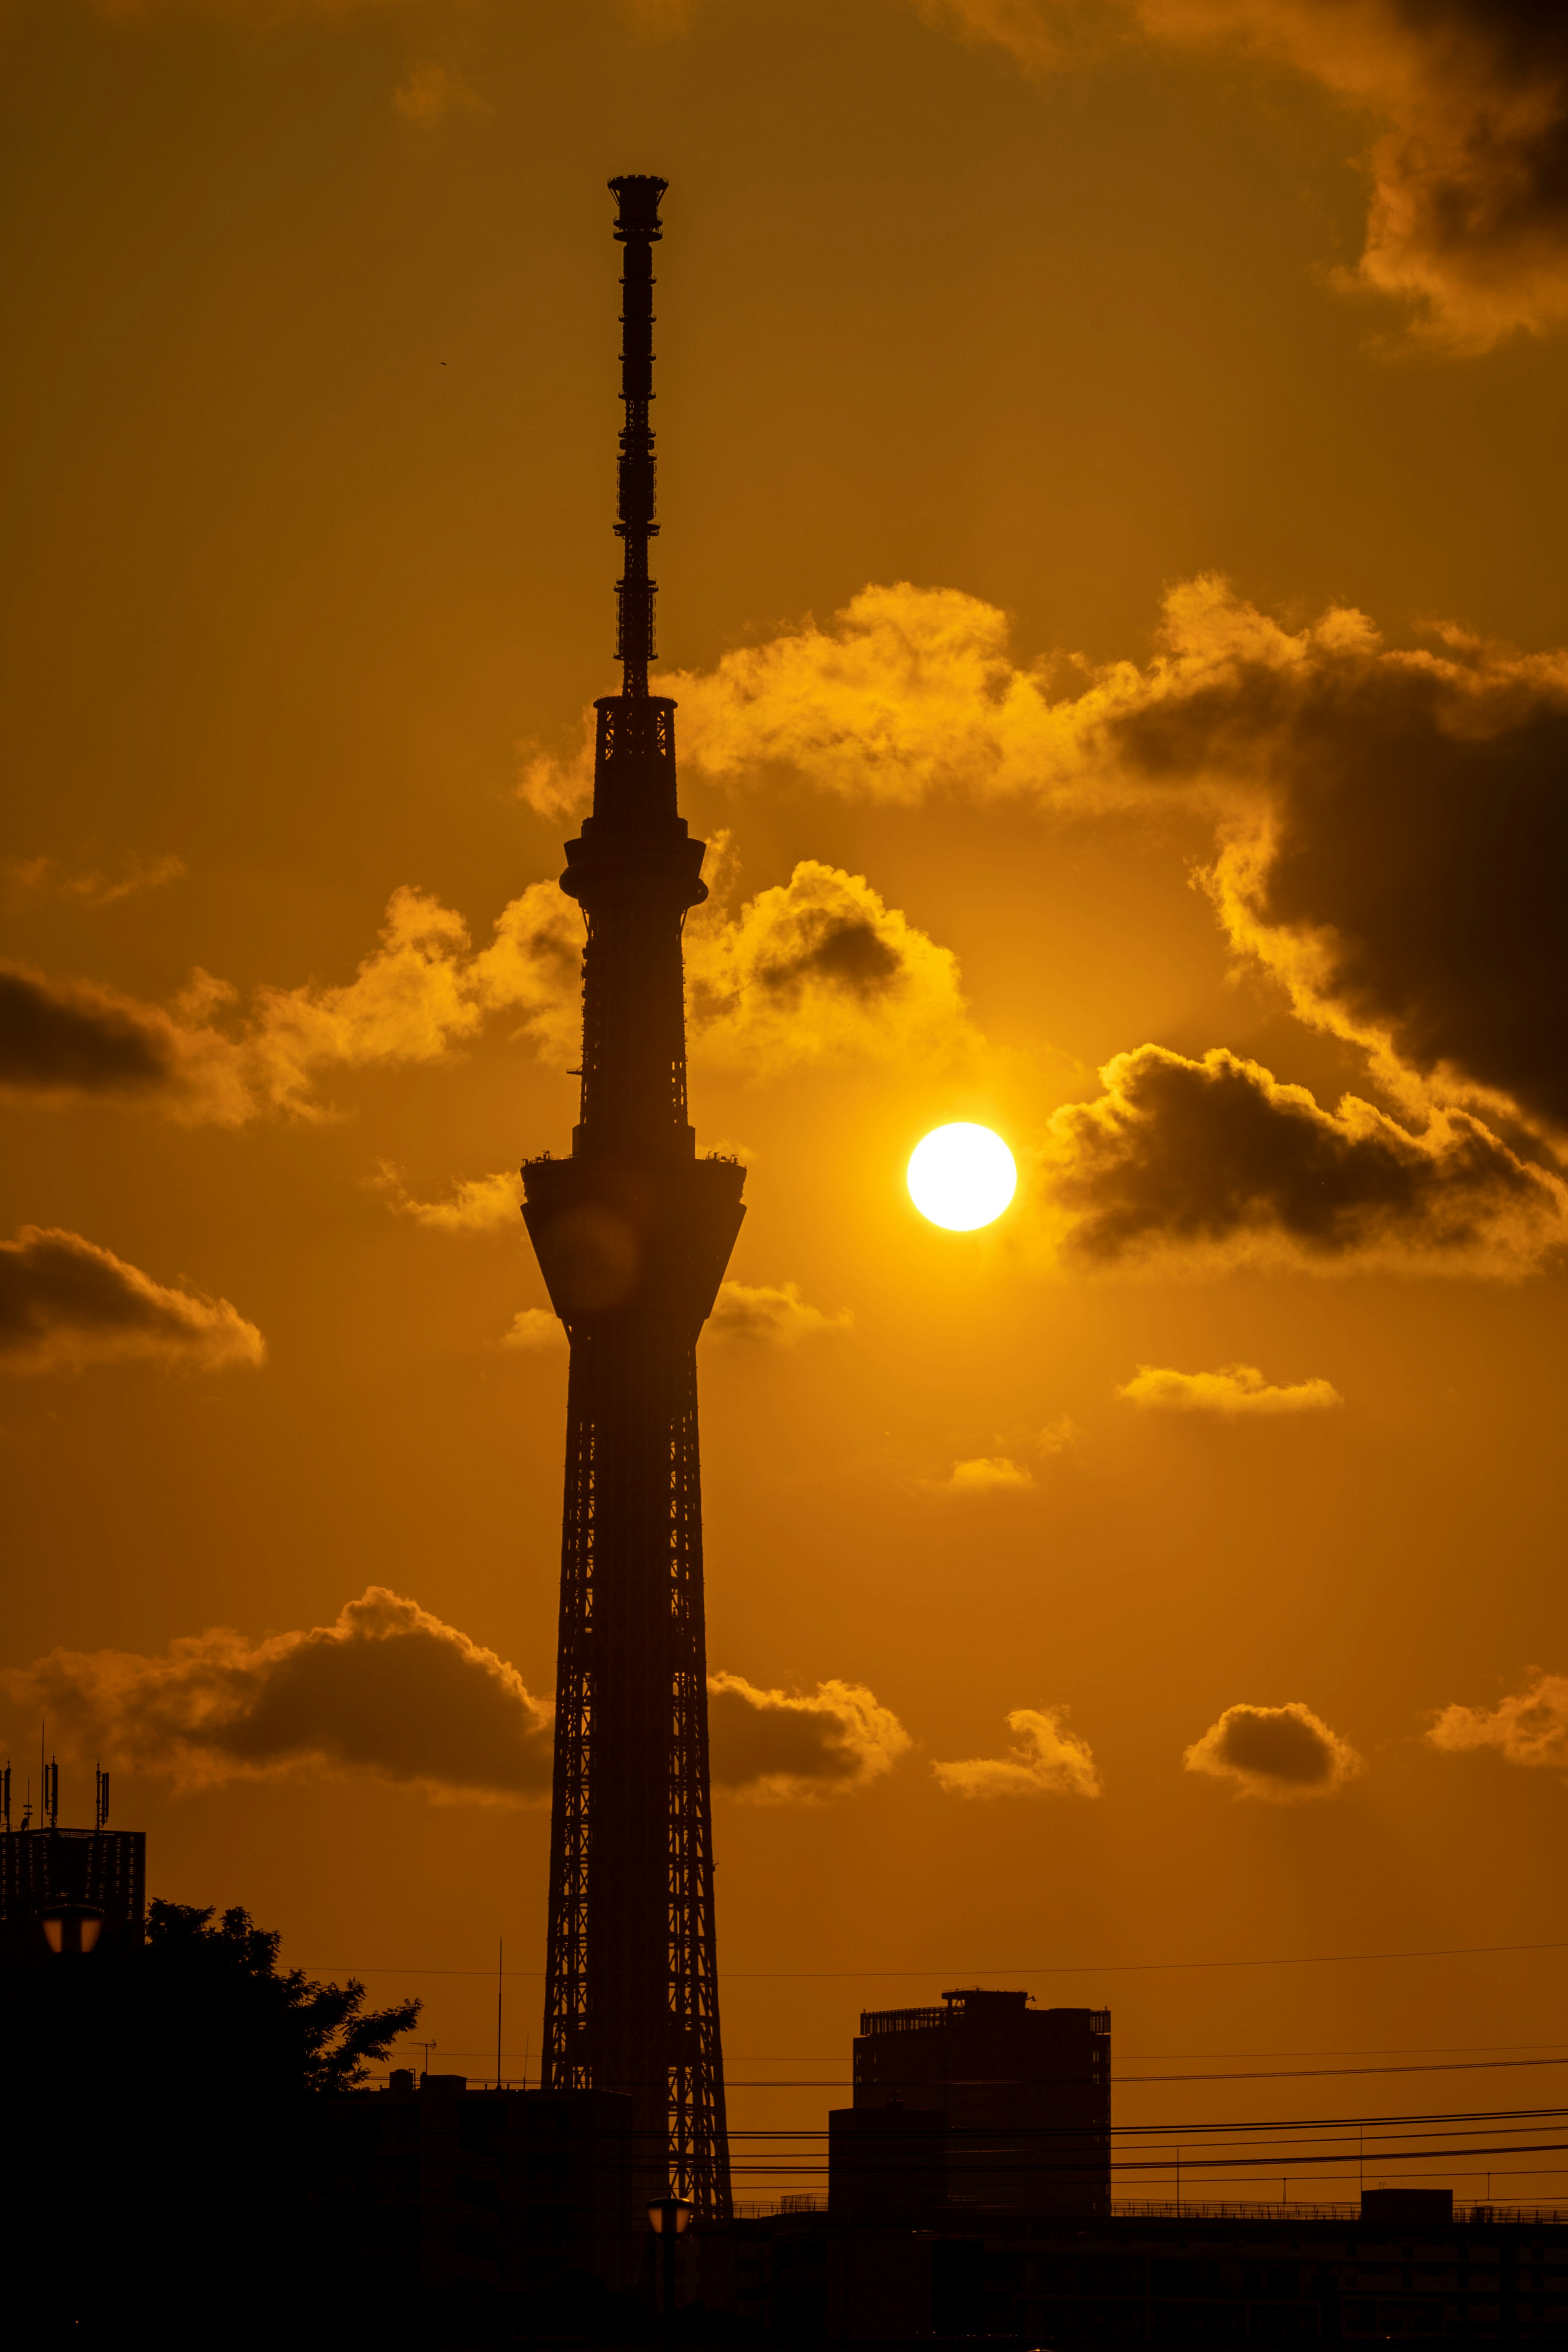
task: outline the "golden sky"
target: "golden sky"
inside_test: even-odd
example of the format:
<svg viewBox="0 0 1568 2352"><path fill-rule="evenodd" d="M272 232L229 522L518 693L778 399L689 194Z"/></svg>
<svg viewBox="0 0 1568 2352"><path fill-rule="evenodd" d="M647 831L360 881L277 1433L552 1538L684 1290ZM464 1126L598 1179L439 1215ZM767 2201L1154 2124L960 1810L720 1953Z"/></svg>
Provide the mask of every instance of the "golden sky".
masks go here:
<svg viewBox="0 0 1568 2352"><path fill-rule="evenodd" d="M5 1721L21 1782L46 1713L73 1821L101 1758L165 1896L250 1906L300 1963L423 1994L442 2063L493 2068L493 1955L508 1945L507 2073L537 2060L565 1359L517 1216L519 1160L569 1142L579 916L553 882L585 788L584 708L610 689L617 310L610 173L667 175L658 307L662 688L679 697L682 796L713 892L687 935L698 1147L742 1152L751 1213L700 1355L726 2048L736 2088L733 2122L819 2124L859 2012L977 1979L1113 2008L1118 2054L1304 2053L1300 2065L1553 2054L1567 1951L1568 1625L1562 1580L1568 693L1568 34L1530 0L8 0L0 10L6 305L0 982ZM1121 2092L1119 2119L1550 2105L1560 2067ZM951 1118L994 1126L1021 1164L1015 1207L973 1235L924 1224L902 1186L912 1144ZM1523 2155L1509 2194L1568 2189Z"/></svg>

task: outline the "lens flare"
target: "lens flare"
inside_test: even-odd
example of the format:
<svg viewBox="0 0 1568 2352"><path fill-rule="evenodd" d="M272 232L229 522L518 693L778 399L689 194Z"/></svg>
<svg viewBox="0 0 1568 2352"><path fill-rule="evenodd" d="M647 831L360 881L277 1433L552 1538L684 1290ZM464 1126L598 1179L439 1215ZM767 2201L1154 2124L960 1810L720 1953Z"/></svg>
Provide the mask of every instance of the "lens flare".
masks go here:
<svg viewBox="0 0 1568 2352"><path fill-rule="evenodd" d="M912 1152L907 1170L908 1189L917 1209L931 1222L952 1231L970 1231L991 1223L1006 1209L1016 1189L1016 1170L1013 1156L1002 1139L987 1129L965 1121L942 1127L927 1135Z"/></svg>

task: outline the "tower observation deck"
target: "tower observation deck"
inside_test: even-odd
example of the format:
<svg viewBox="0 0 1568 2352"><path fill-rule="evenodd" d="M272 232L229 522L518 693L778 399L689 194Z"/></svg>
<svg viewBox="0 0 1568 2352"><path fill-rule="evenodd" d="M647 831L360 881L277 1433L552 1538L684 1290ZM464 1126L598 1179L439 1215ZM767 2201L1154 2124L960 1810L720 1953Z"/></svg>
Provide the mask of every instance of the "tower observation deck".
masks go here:
<svg viewBox="0 0 1568 2352"><path fill-rule="evenodd" d="M726 2218L731 2203L714 1937L696 1350L742 1222L744 1170L723 1159L698 1160L688 1114L681 934L688 911L704 899L703 849L677 812L674 702L647 691L656 645L649 544L657 532L651 400L653 254L664 181L636 175L613 181L625 264L617 531L625 546L616 615L623 691L598 700L593 812L567 848L562 885L584 915L581 1106L570 1157L532 1159L523 1166L525 1223L570 1344L542 2086L629 2094L640 2187L689 2197L702 2219Z"/></svg>

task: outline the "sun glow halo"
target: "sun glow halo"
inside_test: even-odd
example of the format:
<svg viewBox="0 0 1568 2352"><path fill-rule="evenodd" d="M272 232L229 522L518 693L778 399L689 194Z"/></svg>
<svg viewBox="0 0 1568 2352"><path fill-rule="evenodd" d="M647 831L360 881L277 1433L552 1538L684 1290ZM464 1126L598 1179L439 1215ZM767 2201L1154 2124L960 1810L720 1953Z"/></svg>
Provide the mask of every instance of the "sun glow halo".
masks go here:
<svg viewBox="0 0 1568 2352"><path fill-rule="evenodd" d="M928 1221L952 1231L973 1231L994 1222L1011 1202L1016 1185L1016 1169L1012 1154L1001 1138L984 1127L961 1121L942 1127L925 1136L911 1155L907 1171L908 1188L916 1207Z"/></svg>

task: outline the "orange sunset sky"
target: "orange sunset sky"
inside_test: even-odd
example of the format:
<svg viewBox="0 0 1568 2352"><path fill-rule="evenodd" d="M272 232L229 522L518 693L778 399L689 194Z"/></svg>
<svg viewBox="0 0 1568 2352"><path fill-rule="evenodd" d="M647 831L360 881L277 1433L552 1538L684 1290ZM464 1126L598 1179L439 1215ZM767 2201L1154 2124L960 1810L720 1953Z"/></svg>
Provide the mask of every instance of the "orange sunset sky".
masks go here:
<svg viewBox="0 0 1568 2352"><path fill-rule="evenodd" d="M147 1829L151 1892L251 1910L300 1965L424 1999L436 2067L494 2074L496 1942L506 1939L505 2074L538 2066L566 1355L517 1214L523 1155L570 1149L581 918L554 883L585 797L584 709L612 689L617 263L609 175L667 175L657 307L661 690L678 697L683 811L710 846L686 960L697 1142L747 1160L749 1216L700 1353L720 1946L733 2124L738 2190L814 2187L858 2012L979 1980L1113 2009L1119 2073L1284 2077L1121 2088L1117 2121L1549 2107L1568 2065L1568 1612L1563 1591L1568 1096L1568 31L1527 0L3 0L3 4L4 832L0 832L0 1419L5 1516L0 1704L19 1808L44 1718L73 1823L109 1765L115 1826ZM913 1144L955 1118L994 1127L1020 1162L1015 1205L974 1234L924 1223L903 1186ZM1498 2157L1500 2195L1568 2193L1561 2154ZM1455 2155L1375 2176L1482 2187Z"/></svg>

